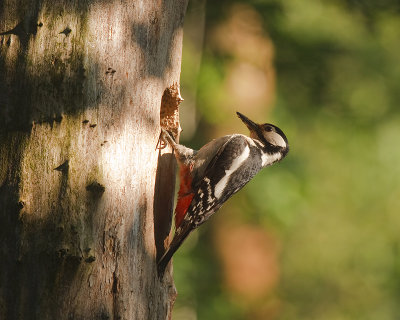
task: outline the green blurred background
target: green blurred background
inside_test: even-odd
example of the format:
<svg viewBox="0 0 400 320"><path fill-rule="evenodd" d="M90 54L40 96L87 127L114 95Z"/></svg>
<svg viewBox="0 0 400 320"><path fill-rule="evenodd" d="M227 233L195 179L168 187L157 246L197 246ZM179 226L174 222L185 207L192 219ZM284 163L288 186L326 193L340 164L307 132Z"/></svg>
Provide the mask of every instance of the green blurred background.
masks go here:
<svg viewBox="0 0 400 320"><path fill-rule="evenodd" d="M400 2L392 0L375 1L367 0L279 0L217 1L191 0L186 19L181 87L185 101L181 107L182 143L197 148L213 138L232 133L248 133L234 112L238 110L257 122L270 122L279 126L287 135L291 148L286 160L261 172L240 192L227 202L214 218L189 238L174 257L174 276L178 292L173 315L174 320L237 319L313 319L334 320L357 319L400 319L400 110Z"/></svg>

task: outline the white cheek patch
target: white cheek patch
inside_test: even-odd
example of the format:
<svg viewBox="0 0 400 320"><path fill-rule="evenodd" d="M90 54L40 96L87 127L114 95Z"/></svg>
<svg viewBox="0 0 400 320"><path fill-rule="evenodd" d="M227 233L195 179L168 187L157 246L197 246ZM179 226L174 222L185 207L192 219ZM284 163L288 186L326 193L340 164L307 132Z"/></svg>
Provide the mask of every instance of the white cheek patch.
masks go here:
<svg viewBox="0 0 400 320"><path fill-rule="evenodd" d="M228 170L225 170L225 174L223 178L216 184L214 194L217 198L220 198L228 182L229 178L241 165L249 156L250 152L250 149L247 145L246 147L243 151L243 152L239 157L234 160L231 166Z"/></svg>
<svg viewBox="0 0 400 320"><path fill-rule="evenodd" d="M265 132L264 135L267 141L273 145L278 146L283 148L286 147L286 143L282 136L277 133L273 131L269 131L271 132Z"/></svg>
<svg viewBox="0 0 400 320"><path fill-rule="evenodd" d="M281 156L281 154L279 153L269 154L265 153L263 154L262 155L262 167L264 167L270 165L279 160L280 160Z"/></svg>

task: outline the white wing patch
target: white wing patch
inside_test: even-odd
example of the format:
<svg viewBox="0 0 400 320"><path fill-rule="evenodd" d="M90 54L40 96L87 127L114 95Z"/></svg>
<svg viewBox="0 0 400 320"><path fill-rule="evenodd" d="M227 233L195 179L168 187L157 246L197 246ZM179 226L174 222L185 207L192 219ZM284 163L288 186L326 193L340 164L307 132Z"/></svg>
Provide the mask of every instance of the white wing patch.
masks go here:
<svg viewBox="0 0 400 320"><path fill-rule="evenodd" d="M246 146L241 155L233 161L232 166L227 170L225 170L225 174L221 180L216 184L214 194L217 198L220 198L228 182L230 175L236 171L241 165L249 156L250 152L250 147Z"/></svg>
<svg viewBox="0 0 400 320"><path fill-rule="evenodd" d="M213 201L212 196L211 198L212 192L212 191L210 183L211 182L209 178L207 177L205 177L204 180L207 184L207 190L208 200L207 198L208 203L212 203Z"/></svg>

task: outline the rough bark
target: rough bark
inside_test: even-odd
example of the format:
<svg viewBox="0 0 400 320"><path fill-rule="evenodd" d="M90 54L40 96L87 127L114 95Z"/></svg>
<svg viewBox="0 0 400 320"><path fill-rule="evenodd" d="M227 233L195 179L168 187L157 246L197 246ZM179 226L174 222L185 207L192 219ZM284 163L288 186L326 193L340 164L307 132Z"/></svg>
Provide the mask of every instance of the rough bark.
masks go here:
<svg viewBox="0 0 400 320"><path fill-rule="evenodd" d="M132 1L9 0L0 3L0 74L0 319L167 319L170 315L176 291L169 272L162 282L157 277L155 260L158 248L161 254L170 228L175 174L172 154L156 149L160 131L160 120L176 129L178 100L164 108L160 119L161 105L172 91L167 89L179 83L183 19L188 0Z"/></svg>

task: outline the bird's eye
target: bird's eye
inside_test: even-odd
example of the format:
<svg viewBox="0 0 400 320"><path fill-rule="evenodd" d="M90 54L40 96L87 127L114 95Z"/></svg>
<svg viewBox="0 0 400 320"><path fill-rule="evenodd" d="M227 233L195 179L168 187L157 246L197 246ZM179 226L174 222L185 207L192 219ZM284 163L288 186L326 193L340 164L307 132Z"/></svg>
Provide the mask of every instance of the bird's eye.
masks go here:
<svg viewBox="0 0 400 320"><path fill-rule="evenodd" d="M271 132L273 130L271 126L266 126L265 129L267 132Z"/></svg>

